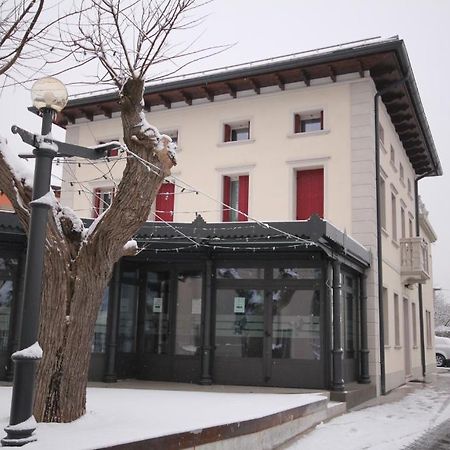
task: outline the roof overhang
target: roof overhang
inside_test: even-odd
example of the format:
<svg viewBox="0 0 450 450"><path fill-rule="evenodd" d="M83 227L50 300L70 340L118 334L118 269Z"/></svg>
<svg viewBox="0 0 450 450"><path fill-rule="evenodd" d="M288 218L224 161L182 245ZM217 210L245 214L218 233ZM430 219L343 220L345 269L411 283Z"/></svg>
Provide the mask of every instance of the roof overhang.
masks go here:
<svg viewBox="0 0 450 450"><path fill-rule="evenodd" d="M396 38L352 46L345 48L336 47L328 51L295 55L278 60L262 61L232 68L219 69L147 85L144 94L145 110L150 111L153 107L161 105L169 109L173 103L183 102L190 106L195 99L206 99L213 102L216 96L226 94L236 98L239 91L253 90L258 95L263 87L276 86L282 91L288 83L302 82L308 87L313 79L328 78L335 83L338 76L357 72L363 78L368 70L378 91L383 91L382 99L414 169L417 175L442 175L442 170L418 91L404 42ZM56 123L64 127L81 118L93 121L95 116L111 117L114 112L120 111L117 91L95 95L93 94L71 99L66 107L56 118ZM406 77L404 83L397 83Z"/></svg>

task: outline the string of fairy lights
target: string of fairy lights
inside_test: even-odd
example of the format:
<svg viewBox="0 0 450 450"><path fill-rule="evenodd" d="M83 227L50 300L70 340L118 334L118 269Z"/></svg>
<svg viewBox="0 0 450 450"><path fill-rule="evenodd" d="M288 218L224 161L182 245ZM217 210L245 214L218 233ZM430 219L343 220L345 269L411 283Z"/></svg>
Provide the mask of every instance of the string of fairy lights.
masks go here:
<svg viewBox="0 0 450 450"><path fill-rule="evenodd" d="M177 214L197 214L222 212L225 208L247 218L245 223L227 226L226 230L228 235L232 236L242 230L248 231L252 224L274 233L252 241L247 238L240 238L239 242L234 242L216 237L207 241L185 233L172 223L164 219L163 215L168 213L173 217L174 211L151 209L156 221L153 225L153 229L156 233L160 228L167 236L167 229L172 230L173 234L170 238L169 246L167 237L159 237L139 238L140 246L137 253L152 251L156 254L168 252L177 253L202 247L214 250L242 250L254 252L259 251L275 251L279 249L291 249L302 248L318 245L311 241L294 235L253 217L247 213L227 204L176 176L171 175L165 180L175 186L173 192L161 192L157 194L166 197L172 195L202 195L217 205L217 209L209 209L176 211ZM65 178L53 176L66 184L64 190L65 194L77 194L85 197L95 216L99 215L109 207L120 177L122 167L115 168L120 163L132 158L136 159L150 172L157 175L161 175L161 168L144 159L123 145L118 156L101 158L95 162L88 160L83 160L61 157L57 159L56 164L65 164ZM92 177L80 180L77 175L77 169L85 166L93 166L96 175ZM216 230L210 226L200 226L194 227L203 231L210 231L214 237ZM74 209L75 213L86 212L86 208ZM104 197L104 193L110 194L108 198ZM166 245L158 247L158 242ZM113 171L117 171L116 177Z"/></svg>

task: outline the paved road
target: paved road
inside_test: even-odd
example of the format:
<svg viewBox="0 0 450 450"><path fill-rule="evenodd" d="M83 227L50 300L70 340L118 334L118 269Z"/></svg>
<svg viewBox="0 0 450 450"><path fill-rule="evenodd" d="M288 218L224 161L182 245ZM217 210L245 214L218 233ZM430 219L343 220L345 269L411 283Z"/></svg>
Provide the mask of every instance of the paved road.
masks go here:
<svg viewBox="0 0 450 450"><path fill-rule="evenodd" d="M403 449L405 450L450 450L450 420L446 420L438 425L426 431L421 437L411 444ZM442 395L447 397L446 401L443 404L440 409L441 411L449 405L450 401L450 368L439 369L439 376L436 383L438 389Z"/></svg>

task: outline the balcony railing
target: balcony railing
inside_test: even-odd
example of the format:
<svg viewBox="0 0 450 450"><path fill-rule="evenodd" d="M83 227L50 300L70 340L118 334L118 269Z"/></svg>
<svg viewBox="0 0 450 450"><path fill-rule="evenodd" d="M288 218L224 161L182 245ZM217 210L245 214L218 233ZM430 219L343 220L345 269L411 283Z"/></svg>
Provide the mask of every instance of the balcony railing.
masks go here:
<svg viewBox="0 0 450 450"><path fill-rule="evenodd" d="M401 273L404 284L425 283L430 278L429 271L428 244L422 237L412 237L408 238L400 239L401 261Z"/></svg>

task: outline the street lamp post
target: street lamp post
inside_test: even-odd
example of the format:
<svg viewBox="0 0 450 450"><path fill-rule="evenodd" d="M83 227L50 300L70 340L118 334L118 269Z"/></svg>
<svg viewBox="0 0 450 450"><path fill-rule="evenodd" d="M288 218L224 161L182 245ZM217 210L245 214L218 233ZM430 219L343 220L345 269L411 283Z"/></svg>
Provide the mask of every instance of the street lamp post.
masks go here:
<svg viewBox="0 0 450 450"><path fill-rule="evenodd" d="M52 160L56 157L79 157L94 160L102 158L113 148L117 148L117 143L88 148L55 140L50 135L53 116L65 107L68 98L65 86L56 78L48 77L36 82L32 88L33 106L41 112L42 120L41 135L35 135L16 126L12 126L12 133L19 134L24 142L34 147L33 155L25 155L26 158L36 158L34 174L30 224L26 257L24 296L21 333L19 346L20 350L12 355L14 363L14 375L10 417L9 425L5 429L7 436L0 441L3 446L22 446L37 439L35 434L36 422L33 416L34 385L37 362L42 358L42 351L38 343L39 321L41 299L42 277L48 214L51 207L51 201L46 195L50 191Z"/></svg>
<svg viewBox="0 0 450 450"><path fill-rule="evenodd" d="M34 388L37 363L42 358L42 352L37 341L38 339L43 265L48 214L51 204L42 198L49 192L51 185L51 172L53 159L57 154L57 147L48 142L43 146L44 141L37 139L37 145L33 151L36 159L34 173L30 223L25 272L23 312L19 351L11 355L14 362L14 374L12 398L9 424L5 429L7 436L1 440L2 446L20 446L36 440L35 434L36 424L33 414ZM45 78L36 82L32 88L32 97L34 106L40 110L42 117L41 136L48 136L51 131L53 117L56 112L62 110L67 102L68 96L64 85L60 81L53 78Z"/></svg>

